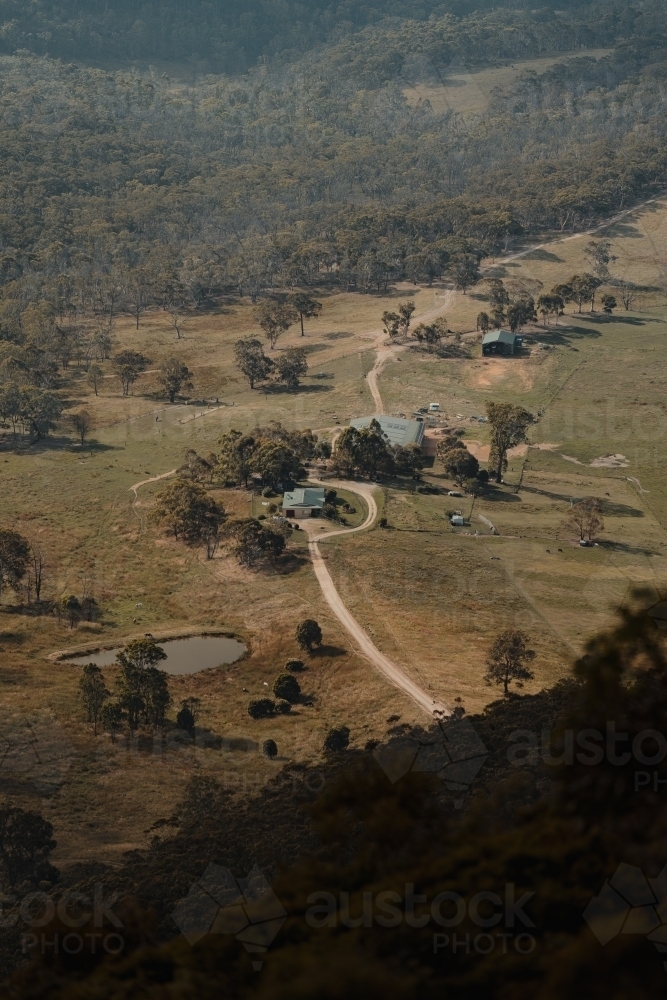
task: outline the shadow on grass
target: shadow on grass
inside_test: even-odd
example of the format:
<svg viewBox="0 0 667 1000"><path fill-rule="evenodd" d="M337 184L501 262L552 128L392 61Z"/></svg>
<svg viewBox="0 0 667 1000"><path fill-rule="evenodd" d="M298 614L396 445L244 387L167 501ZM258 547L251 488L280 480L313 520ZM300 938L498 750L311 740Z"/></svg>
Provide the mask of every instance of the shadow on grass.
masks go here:
<svg viewBox="0 0 667 1000"><path fill-rule="evenodd" d="M597 544L600 548L610 552L614 552L623 553L631 555L651 556L657 554L654 550L645 548L641 546L636 546L625 543L608 540L602 540L598 539Z"/></svg>
<svg viewBox="0 0 667 1000"><path fill-rule="evenodd" d="M314 394L328 392L332 390L333 386L319 383L318 384L306 385L300 384L294 387L286 385L277 385L273 384L261 387L266 395L283 395Z"/></svg>
<svg viewBox="0 0 667 1000"><path fill-rule="evenodd" d="M332 657L343 656L347 654L347 651L341 647L328 644L323 644L318 647L315 647L309 654L310 658L319 657Z"/></svg>
<svg viewBox="0 0 667 1000"><path fill-rule="evenodd" d="M520 502L520 498L516 493L512 493L498 489L487 489L480 497L484 502L497 503L513 503Z"/></svg>
<svg viewBox="0 0 667 1000"><path fill-rule="evenodd" d="M81 452L97 452L102 453L110 451L121 450L112 445L103 444L94 439L86 442L83 447L68 437L59 436L42 438L32 441L25 438L16 438L0 439L0 452L11 452L20 456L24 456L60 451Z"/></svg>
<svg viewBox="0 0 667 1000"><path fill-rule="evenodd" d="M31 617L41 617L52 614L54 606L52 602L45 601L41 601L33 604L18 604L14 605L4 604L0 605L0 613L6 614L21 615ZM1 633L0 640L5 635L9 633Z"/></svg>
<svg viewBox="0 0 667 1000"><path fill-rule="evenodd" d="M524 260L529 261L539 261L563 263L564 259L551 252L550 252L545 249L536 249L524 257Z"/></svg>

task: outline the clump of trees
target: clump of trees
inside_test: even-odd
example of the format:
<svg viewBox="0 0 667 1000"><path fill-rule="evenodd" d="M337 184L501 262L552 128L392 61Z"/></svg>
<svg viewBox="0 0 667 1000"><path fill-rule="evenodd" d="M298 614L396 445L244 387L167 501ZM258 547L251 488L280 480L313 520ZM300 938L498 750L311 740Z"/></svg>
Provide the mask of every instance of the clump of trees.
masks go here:
<svg viewBox="0 0 667 1000"><path fill-rule="evenodd" d="M533 415L522 407L511 403L488 403L486 407L487 416L491 429L491 440L489 462L489 468L492 469L498 483L502 482L502 473L507 467L507 453L509 449L517 446L527 441L527 430L534 420Z"/></svg>
<svg viewBox="0 0 667 1000"><path fill-rule="evenodd" d="M189 545L204 545L208 559L213 558L220 542L220 531L227 518L224 507L210 496L203 487L196 483L180 477L170 484L158 494L157 501L152 513L154 520L166 527L177 539L181 538Z"/></svg>
<svg viewBox="0 0 667 1000"><path fill-rule="evenodd" d="M48 860L57 843L53 836L53 825L38 813L4 802L0 807L0 858L6 882L10 886L19 885L26 880L36 883L43 881L56 882L60 874Z"/></svg>
<svg viewBox="0 0 667 1000"><path fill-rule="evenodd" d="M526 633L519 629L507 629L500 634L494 642L489 650L485 680L489 684L502 685L505 697L509 694L509 685L514 682L519 684L534 677L533 671L527 666L536 656L535 651L529 648L529 638Z"/></svg>
<svg viewBox="0 0 667 1000"><path fill-rule="evenodd" d="M377 420L372 420L368 428L346 427L338 439L332 457L332 467L337 473L347 476L363 475L374 479L379 475L413 476L420 471L424 464L423 453L417 445L409 445L405 447L390 445Z"/></svg>
<svg viewBox="0 0 667 1000"><path fill-rule="evenodd" d="M475 456L467 449L460 437L453 435L447 435L437 444L437 455L441 462L447 475L451 476L456 484L462 485L464 480L476 477L479 472L479 463Z"/></svg>
<svg viewBox="0 0 667 1000"><path fill-rule="evenodd" d="M316 456L319 439L309 429L289 431L278 422L273 421L262 428L258 428L251 435L232 430L221 437L219 454L211 459L214 465L213 479L224 485L247 485L251 476L259 478L262 487L276 490L281 483L283 488L291 488L294 482L305 473L304 464Z"/></svg>
<svg viewBox="0 0 667 1000"><path fill-rule="evenodd" d="M92 662L83 667L82 675L79 682L80 695L87 714L88 722L93 724L94 735L97 735L97 728L103 707L111 694L106 686L102 672L99 666Z"/></svg>
<svg viewBox="0 0 667 1000"><path fill-rule="evenodd" d="M123 395L127 396L135 383L146 369L150 363L149 359L139 352L129 349L116 354L112 359L115 370L121 384L122 391Z"/></svg>
<svg viewBox="0 0 667 1000"><path fill-rule="evenodd" d="M135 731L141 723L158 727L163 726L167 709L171 701L167 673L156 666L167 657L164 651L153 639L146 637L131 641L116 655L120 669L116 684L117 703L120 707L131 731Z"/></svg>
<svg viewBox="0 0 667 1000"><path fill-rule="evenodd" d="M288 348L274 360L266 357L261 342L255 338L237 340L235 347L236 366L247 380L251 389L255 388L258 382L265 385L269 380L272 385L281 384L291 389L298 388L300 378L308 372L307 354L304 348L294 347Z"/></svg>
<svg viewBox="0 0 667 1000"><path fill-rule="evenodd" d="M124 720L132 733L142 724L160 727L164 725L167 710L171 702L167 674L156 665L167 658L163 650L150 636L130 641L117 655L118 672L113 692L107 688L102 671L96 664L90 663L83 668L79 684L80 699L96 735L100 724L111 734L113 740ZM186 706L194 728L198 704L198 699L187 699L182 704L179 726L184 720L181 715Z"/></svg>
<svg viewBox="0 0 667 1000"><path fill-rule="evenodd" d="M382 317L383 328L392 341L407 336L410 326L412 316L416 308L414 301L409 301L399 305L397 312L389 311L383 312Z"/></svg>
<svg viewBox="0 0 667 1000"><path fill-rule="evenodd" d="M265 525L257 519L247 518L231 522L227 530L227 537L230 549L237 558L241 565L250 568L265 561L273 566L286 547L286 536L284 531L279 531Z"/></svg>
<svg viewBox="0 0 667 1000"><path fill-rule="evenodd" d="M574 530L578 535L580 541L591 542L604 528L604 520L601 512L602 504L601 499L594 497L586 497L572 504L563 525L569 530Z"/></svg>
<svg viewBox="0 0 667 1000"><path fill-rule="evenodd" d="M19 533L11 529L0 528L0 600L5 587L9 586L17 596L24 595L29 604L34 599L38 604L41 600L42 589L44 582L45 560L41 549Z"/></svg>

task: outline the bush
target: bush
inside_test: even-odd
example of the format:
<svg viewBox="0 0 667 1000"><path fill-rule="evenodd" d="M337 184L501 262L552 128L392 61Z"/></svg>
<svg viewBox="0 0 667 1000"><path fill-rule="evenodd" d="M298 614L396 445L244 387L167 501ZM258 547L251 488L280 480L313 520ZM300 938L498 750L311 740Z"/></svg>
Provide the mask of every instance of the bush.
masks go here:
<svg viewBox="0 0 667 1000"><path fill-rule="evenodd" d="M276 707L274 701L268 698L252 699L248 705L248 714L254 719L259 719L269 717L273 715Z"/></svg>
<svg viewBox="0 0 667 1000"><path fill-rule="evenodd" d="M381 517L378 522L379 528L383 529L387 527L388 522L386 517Z"/></svg>
<svg viewBox="0 0 667 1000"><path fill-rule="evenodd" d="M268 739L263 742L262 748L263 752L266 756L272 758L277 756L278 750L277 745L274 740Z"/></svg>
<svg viewBox="0 0 667 1000"><path fill-rule="evenodd" d="M279 700L276 705L276 712L279 714L289 714L292 706L290 702L286 700Z"/></svg>
<svg viewBox="0 0 667 1000"><path fill-rule="evenodd" d="M337 491L334 489L329 489L325 491L324 499L326 504L334 504L337 497Z"/></svg>
<svg viewBox="0 0 667 1000"><path fill-rule="evenodd" d="M330 753L339 752L344 750L348 747L350 731L347 726L335 727L329 730L325 738L324 747L325 752Z"/></svg>
<svg viewBox="0 0 667 1000"><path fill-rule="evenodd" d="M276 679L273 686L273 691L277 698L283 699L291 703L295 703L298 699L301 693L300 685L293 675L285 672L280 674Z"/></svg>
<svg viewBox="0 0 667 1000"><path fill-rule="evenodd" d="M266 498L273 497L274 495L274 491L272 487L268 486L262 490L262 494L261 495Z"/></svg>
<svg viewBox="0 0 667 1000"><path fill-rule="evenodd" d="M259 514L257 520L261 521L266 519L266 515L264 514Z"/></svg>
<svg viewBox="0 0 667 1000"><path fill-rule="evenodd" d="M305 668L304 661L297 659L291 659L285 662L285 670L293 673L297 673L302 672Z"/></svg>

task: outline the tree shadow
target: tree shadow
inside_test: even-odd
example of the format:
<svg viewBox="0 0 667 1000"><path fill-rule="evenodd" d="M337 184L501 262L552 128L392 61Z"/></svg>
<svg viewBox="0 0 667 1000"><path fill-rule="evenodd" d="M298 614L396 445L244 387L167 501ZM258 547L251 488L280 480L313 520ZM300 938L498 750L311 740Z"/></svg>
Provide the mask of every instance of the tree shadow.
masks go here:
<svg viewBox="0 0 667 1000"><path fill-rule="evenodd" d="M609 315L597 313L589 314L583 314L577 318L581 321L603 325L612 323L616 324L620 323L631 326L640 327L646 326L649 320L628 314L620 313L616 315Z"/></svg>
<svg viewBox="0 0 667 1000"><path fill-rule="evenodd" d="M85 443L83 448L69 437L57 436L51 436L31 441L24 438L4 440L0 439L0 452L11 452L19 456L24 456L61 451L96 451L102 453L109 451L119 450L116 446L104 444L93 439Z"/></svg>
<svg viewBox="0 0 667 1000"><path fill-rule="evenodd" d="M600 506L601 512L604 516L641 518L646 517L644 511L625 504L615 502L605 499L600 499Z"/></svg>
<svg viewBox="0 0 667 1000"><path fill-rule="evenodd" d="M599 547L607 551L612 552L624 553L631 555L650 556L656 554L654 550L645 548L640 546L636 546L625 543L608 540L597 539L596 542Z"/></svg>
<svg viewBox="0 0 667 1000"><path fill-rule="evenodd" d="M277 575L289 575L298 571L310 561L306 556L298 554L292 551L289 551L277 559L273 567Z"/></svg>
<svg viewBox="0 0 667 1000"><path fill-rule="evenodd" d="M563 263L564 259L544 249L536 249L522 258L526 261L539 261Z"/></svg>
<svg viewBox="0 0 667 1000"><path fill-rule="evenodd" d="M480 498L485 502L496 503L513 503L520 502L520 497L515 493L511 493L497 489L486 489ZM453 500L457 498L450 498Z"/></svg>
<svg viewBox="0 0 667 1000"><path fill-rule="evenodd" d="M310 344L302 344L296 345L305 351L306 355L318 353L324 351L328 349L329 345L325 343L312 343Z"/></svg>
<svg viewBox="0 0 667 1000"><path fill-rule="evenodd" d="M347 655L347 651L340 647L329 644L322 644L318 647L316 647L308 653L310 657L335 657Z"/></svg>
<svg viewBox="0 0 667 1000"><path fill-rule="evenodd" d="M354 337L354 334L350 332L332 332L324 335L325 339L331 341L335 341Z"/></svg>
<svg viewBox="0 0 667 1000"><path fill-rule="evenodd" d="M332 390L334 386L328 385L323 385L319 384L306 385L300 384L294 387L282 384L270 384L262 388L266 395L282 395L286 394L295 395L303 393L310 394L328 392Z"/></svg>

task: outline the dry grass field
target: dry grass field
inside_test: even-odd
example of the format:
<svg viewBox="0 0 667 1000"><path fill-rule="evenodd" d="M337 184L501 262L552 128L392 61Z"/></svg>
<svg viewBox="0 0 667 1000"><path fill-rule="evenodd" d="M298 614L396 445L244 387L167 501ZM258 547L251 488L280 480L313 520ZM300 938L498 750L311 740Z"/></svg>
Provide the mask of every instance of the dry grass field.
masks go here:
<svg viewBox="0 0 667 1000"><path fill-rule="evenodd" d="M76 363L69 368L68 403L89 409L96 420L90 446L76 446L64 423L52 438L31 447L0 434L2 520L42 546L47 559L45 597L81 592L87 580L104 609L102 621L69 628L53 616L32 617L5 591L0 607L0 680L4 708L25 743L25 753L0 768L0 790L22 795L54 820L59 843L56 864L83 857L118 859L124 850L143 844L154 820L169 815L192 774L212 774L247 795L288 759L316 768L326 730L334 724L349 724L355 746L385 734L390 716L416 722L421 713L358 655L321 596L300 531L290 545L292 555L277 572L245 571L223 551L213 561L161 534L147 518L159 483L131 486L181 465L187 447L206 454L231 426L245 431L273 419L328 435L352 417L373 411L366 376L374 361L382 311L409 297L423 314L442 302L443 289L403 286L384 296L322 293L323 314L307 323L304 341L295 327L277 346L305 345L311 369L299 393L249 391L232 364L234 340L253 332L250 302L226 303L214 312L188 315L182 340L176 340L165 312L146 313L137 332L131 319L121 316L115 330L118 346L142 350L153 362L127 398L109 368L99 397L92 395ZM667 580L665 299L662 263L667 245L667 204L655 202L611 227L614 275L641 286L629 313L566 315L555 325L527 330L528 353L510 360L482 359L474 319L486 303L486 284L448 297L447 320L462 335L467 357L443 359L407 348L380 373L379 386L387 412L409 412L432 401L440 402L443 423L465 429L465 439L483 455L489 431L471 417L482 414L488 400L516 400L542 416L531 432L531 448L511 459L505 484L473 502L415 492L413 483L383 487L383 512L391 527L326 541L321 548L342 597L379 648L443 702L461 697L469 713L498 696L483 683L485 653L495 633L512 624L526 628L537 652L534 678L523 690L536 691L564 675L588 634L608 622L612 607L636 584L651 585L658 595ZM146 734L135 747L92 734L77 701L78 668L48 658L57 651L118 645L147 631L162 637L214 629L236 634L248 645L248 655L229 667L169 680L175 708L187 695L201 698L206 746L162 747ZM246 712L248 699L264 694L288 657L296 655L294 625L306 615L322 622L326 646L302 676L302 688L314 704L273 720L252 723ZM585 266L586 236L559 243L512 261L489 263L488 274L501 275L512 289L545 290ZM571 499L593 494L603 499L605 526L598 548L580 549L562 525ZM155 368L168 355L180 358L194 370L194 396L213 405L169 405L159 396ZM221 490L218 497L232 515L259 514L262 501L241 490ZM49 755L65 761L66 779L45 787L37 775ZM276 739L280 759L272 764L256 748L267 736ZM457 504L469 520L463 529L451 530L446 514ZM245 739L245 749L215 748L214 737ZM447 483L437 463L425 478L439 485Z"/></svg>
<svg viewBox="0 0 667 1000"><path fill-rule="evenodd" d="M532 59L481 70L466 71L462 70L449 74L443 84L436 85L423 83L404 88L403 92L410 104L414 106L428 100L436 114L441 114L451 110L463 115L483 114L487 109L493 89L497 87L505 88L511 85L522 72L534 72L540 75L555 64L574 58L587 58L598 59L612 51L603 49L592 49L569 53L562 53L557 56Z"/></svg>

